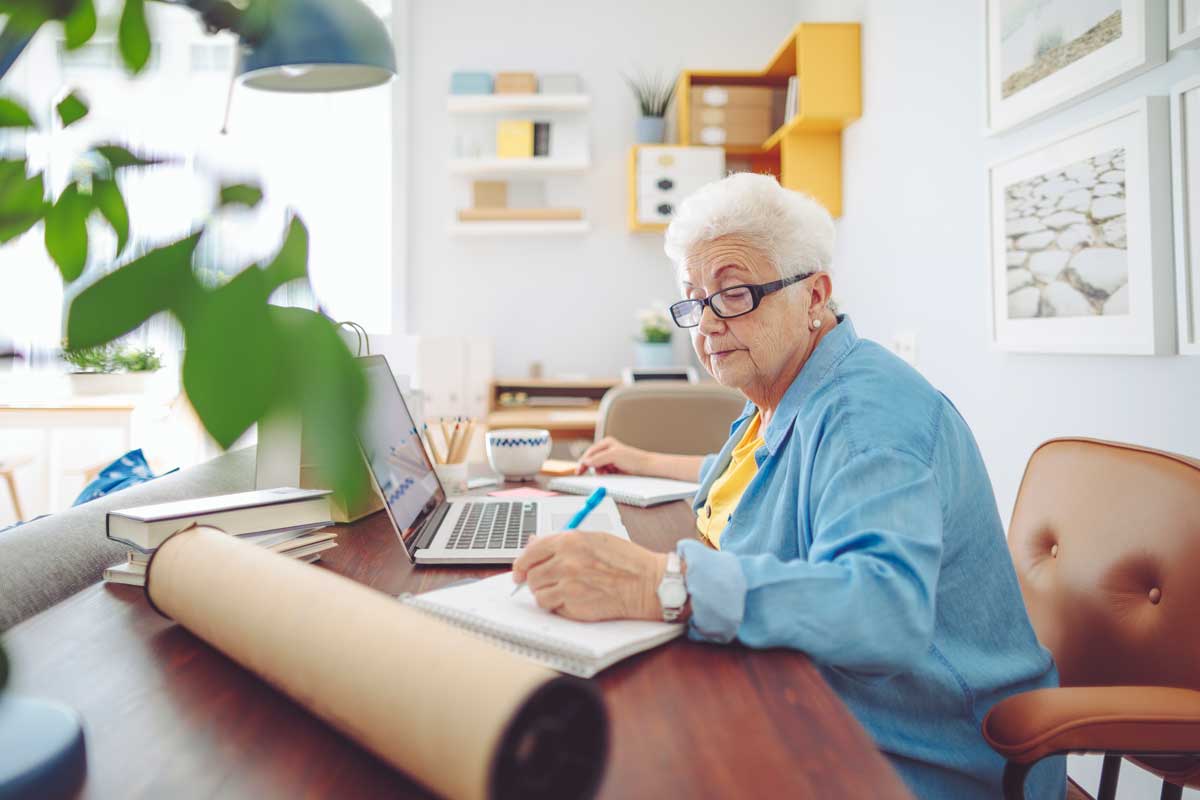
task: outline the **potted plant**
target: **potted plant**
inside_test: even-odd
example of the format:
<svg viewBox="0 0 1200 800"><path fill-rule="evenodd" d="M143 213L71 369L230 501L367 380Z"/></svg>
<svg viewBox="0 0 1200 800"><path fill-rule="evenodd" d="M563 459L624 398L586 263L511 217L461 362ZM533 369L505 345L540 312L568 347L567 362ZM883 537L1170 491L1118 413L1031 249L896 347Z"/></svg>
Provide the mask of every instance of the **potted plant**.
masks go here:
<svg viewBox="0 0 1200 800"><path fill-rule="evenodd" d="M665 115L675 90L675 82L656 74L652 79L640 74L633 78L626 75L625 79L637 99L641 113L636 129L636 142L643 144L653 144L662 143L665 138Z"/></svg>
<svg viewBox="0 0 1200 800"><path fill-rule="evenodd" d="M673 350L671 344L671 322L666 314L657 306L639 312L640 333L635 339L635 366L641 368L670 367L674 362Z"/></svg>
<svg viewBox="0 0 1200 800"><path fill-rule="evenodd" d="M157 371L163 364L155 349L122 346L109 343L93 347L74 349L64 347L63 358L73 369L69 374L73 393L80 395L139 394L144 390L146 375Z"/></svg>

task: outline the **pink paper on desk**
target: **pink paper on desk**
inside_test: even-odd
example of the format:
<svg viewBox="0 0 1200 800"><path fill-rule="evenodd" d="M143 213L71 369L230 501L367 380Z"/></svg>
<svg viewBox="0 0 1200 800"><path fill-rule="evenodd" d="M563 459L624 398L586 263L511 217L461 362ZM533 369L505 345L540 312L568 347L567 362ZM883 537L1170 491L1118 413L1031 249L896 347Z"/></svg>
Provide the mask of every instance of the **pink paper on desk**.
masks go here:
<svg viewBox="0 0 1200 800"><path fill-rule="evenodd" d="M489 496L497 497L516 498L537 498L557 496L557 492L550 491L529 487L523 487L514 489L500 490L489 492Z"/></svg>

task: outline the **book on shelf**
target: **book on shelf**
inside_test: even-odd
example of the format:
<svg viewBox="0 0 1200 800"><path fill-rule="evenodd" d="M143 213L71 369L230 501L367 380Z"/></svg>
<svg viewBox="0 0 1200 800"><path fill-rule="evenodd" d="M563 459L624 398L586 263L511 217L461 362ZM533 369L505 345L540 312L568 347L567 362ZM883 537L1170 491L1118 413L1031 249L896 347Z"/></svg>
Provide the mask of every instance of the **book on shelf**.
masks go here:
<svg viewBox="0 0 1200 800"><path fill-rule="evenodd" d="M784 123L789 121L799 112L799 93L800 89L798 76L793 75L788 78L787 93L785 102Z"/></svg>
<svg viewBox="0 0 1200 800"><path fill-rule="evenodd" d="M257 534L265 532L324 527L332 524L328 490L283 487L113 510L106 514L106 534L108 538L142 551L152 551L174 533L196 524L212 526L232 535Z"/></svg>
<svg viewBox="0 0 1200 800"><path fill-rule="evenodd" d="M685 625L641 620L616 620L596 622L573 621L540 608L526 585L514 594L511 572L418 595L405 595L400 599L408 605L485 638L499 646L563 672L586 678L625 658L667 642L683 634Z"/></svg>
<svg viewBox="0 0 1200 800"><path fill-rule="evenodd" d="M238 538L285 556L310 563L319 559L321 552L337 547L337 535L334 531L317 528L302 528L285 531L273 531L260 534L243 535ZM103 576L105 582L139 586L144 586L146 569L152 554L134 550L129 552L126 561L105 569Z"/></svg>
<svg viewBox="0 0 1200 800"><path fill-rule="evenodd" d="M534 123L529 120L501 120L497 125L497 133L496 154L498 158L519 158L532 157L534 152Z"/></svg>
<svg viewBox="0 0 1200 800"><path fill-rule="evenodd" d="M550 152L550 122L534 122L533 154L535 157L542 156L549 156Z"/></svg>

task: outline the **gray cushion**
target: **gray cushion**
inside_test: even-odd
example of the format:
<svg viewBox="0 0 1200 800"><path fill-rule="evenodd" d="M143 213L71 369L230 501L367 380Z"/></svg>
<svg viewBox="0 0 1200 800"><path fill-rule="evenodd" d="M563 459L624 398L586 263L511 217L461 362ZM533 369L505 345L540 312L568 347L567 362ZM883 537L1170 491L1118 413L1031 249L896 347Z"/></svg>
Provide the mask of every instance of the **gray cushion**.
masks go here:
<svg viewBox="0 0 1200 800"><path fill-rule="evenodd" d="M26 524L0 534L0 633L100 580L104 569L122 561L129 549L105 538L105 513L112 509L251 490L254 484L255 448L251 447L221 455L215 459Z"/></svg>

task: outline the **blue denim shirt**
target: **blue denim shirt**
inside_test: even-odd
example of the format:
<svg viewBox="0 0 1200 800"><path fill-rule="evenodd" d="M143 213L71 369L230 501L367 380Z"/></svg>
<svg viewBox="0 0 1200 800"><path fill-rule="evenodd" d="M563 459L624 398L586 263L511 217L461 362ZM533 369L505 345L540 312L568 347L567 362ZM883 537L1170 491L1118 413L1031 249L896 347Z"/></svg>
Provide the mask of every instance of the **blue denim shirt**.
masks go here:
<svg viewBox="0 0 1200 800"><path fill-rule="evenodd" d="M1052 657L1038 642L1025 610L990 483L973 435L952 404L904 362L873 342L859 339L846 316L820 342L785 395L764 433L765 446L754 453L758 468L723 533L719 552L694 539L679 542L693 609L688 631L692 639L716 642L739 641L754 648L789 647L810 654L824 676L920 798L999 798L1004 761L981 738L981 719L998 700L1018 692L1059 685ZM1064 758L1044 760L1027 779L1027 797L1061 799L1065 790ZM748 404L721 453L705 458L695 509L702 510L711 484L722 473L754 407Z"/></svg>

